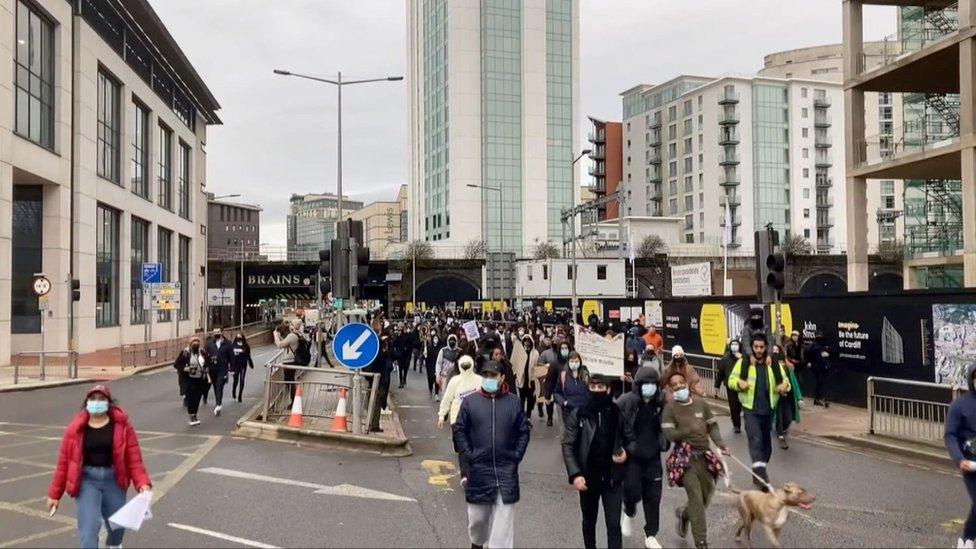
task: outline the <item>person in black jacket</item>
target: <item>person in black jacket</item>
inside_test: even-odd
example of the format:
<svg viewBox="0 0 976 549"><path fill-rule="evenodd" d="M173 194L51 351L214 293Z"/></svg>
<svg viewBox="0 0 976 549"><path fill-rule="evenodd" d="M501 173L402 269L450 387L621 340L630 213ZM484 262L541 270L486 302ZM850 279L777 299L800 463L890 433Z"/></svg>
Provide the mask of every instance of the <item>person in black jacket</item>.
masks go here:
<svg viewBox="0 0 976 549"><path fill-rule="evenodd" d="M426 342L422 358L426 374L428 386L428 390L431 397L436 397L439 393L440 388L436 381L438 355L441 349L440 344L440 338L438 334L435 330L431 330Z"/></svg>
<svg viewBox="0 0 976 549"><path fill-rule="evenodd" d="M201 398L206 390L208 373L213 367L213 362L211 358L205 351L201 350L199 338L193 336L188 347L181 351L174 363L174 367L180 376L185 380L186 388L185 404L189 417L189 426L196 426L200 424L197 415Z"/></svg>
<svg viewBox="0 0 976 549"><path fill-rule="evenodd" d="M391 378L393 358L393 354L390 347L388 334L384 333L380 336L380 349L376 357L372 363L364 369L365 372L379 374L378 377L373 377L373 382L378 382L376 404L370 416L370 421L369 432L382 432L379 423L381 409L386 409Z"/></svg>
<svg viewBox="0 0 976 549"><path fill-rule="evenodd" d="M829 404L828 398L830 397L831 365L830 360L831 356L830 349L827 347L825 339L821 332L816 332L814 340L805 353L805 361L811 372L815 381L814 398L814 405L819 405L828 408Z"/></svg>
<svg viewBox="0 0 976 549"><path fill-rule="evenodd" d="M589 376L587 383L590 396L588 405L572 409L565 418L562 451L569 481L579 493L584 547L596 548L596 524L602 499L608 539L607 545L610 549L622 547L620 513L623 497L624 464L628 457L621 445L620 415L611 398L609 381L596 376Z"/></svg>
<svg viewBox="0 0 976 549"><path fill-rule="evenodd" d="M236 398L239 402L243 402L243 394L246 375L248 365L252 370L254 365L251 353L251 349L243 333L238 333L235 338L231 351L230 366L230 371L232 374L232 399Z"/></svg>
<svg viewBox="0 0 976 549"><path fill-rule="evenodd" d="M503 380L509 388L511 393L518 395L516 377L513 368L509 359L505 356L505 352L502 346L499 344L491 350L490 360L496 362L501 365L501 371Z"/></svg>
<svg viewBox="0 0 976 549"><path fill-rule="evenodd" d="M213 368L211 369L209 378L212 385L215 399L214 415L219 416L222 410L223 389L227 381L232 353L232 343L225 337L220 329L214 329L212 340L208 342L205 348L205 352L210 355L213 362Z"/></svg>
<svg viewBox="0 0 976 549"><path fill-rule="evenodd" d="M717 391L726 384L728 377L737 361L742 357L741 346L741 342L737 339L732 339L727 346L726 351L722 358L718 361L714 384L714 387ZM737 393L729 391L727 391L727 396L734 433L738 434L741 433L742 414L742 406Z"/></svg>
<svg viewBox="0 0 976 549"><path fill-rule="evenodd" d="M661 547L656 538L659 530L659 513L662 494L662 468L661 453L667 450L669 444L663 434L661 426L661 416L664 398L658 390L659 374L653 367L640 367L635 375L633 390L621 396L616 402L621 418L621 444L627 454L624 488L624 514L621 518L621 530L624 537L629 537L632 529L632 520L636 515L638 501L643 501L644 519L645 547L651 549Z"/></svg>
<svg viewBox="0 0 976 549"><path fill-rule="evenodd" d="M501 364L489 360L482 367L482 389L463 399L456 422L452 427L455 450L464 456L468 464L468 474L464 489L468 505L469 535L472 547L514 547L514 505L519 499L519 486L518 467L525 454L530 438L531 426L525 417L517 397L509 391L501 376Z"/></svg>

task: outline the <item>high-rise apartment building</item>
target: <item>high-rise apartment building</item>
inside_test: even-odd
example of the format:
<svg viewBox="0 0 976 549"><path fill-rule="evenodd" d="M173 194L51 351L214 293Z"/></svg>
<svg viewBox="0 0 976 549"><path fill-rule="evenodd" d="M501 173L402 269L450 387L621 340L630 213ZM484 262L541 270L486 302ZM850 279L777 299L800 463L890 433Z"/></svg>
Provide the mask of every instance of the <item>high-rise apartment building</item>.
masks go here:
<svg viewBox="0 0 976 549"><path fill-rule="evenodd" d="M579 60L579 4L577 0L411 0L407 1L411 143L409 179L409 238L427 240L437 248L460 248L473 241L486 240L490 250L522 252L536 241L559 240L561 233L560 210L574 204L578 185L572 163L578 150Z"/></svg>
<svg viewBox="0 0 976 549"><path fill-rule="evenodd" d="M845 215L843 196L844 167L834 163L834 143L843 143L843 124L839 106L843 90L838 83L802 78L681 76L656 86L640 85L623 92L623 185L629 198L624 215L681 218L680 240L684 244L704 244L718 249L724 234L726 204L729 210L733 248L749 253L753 251L753 233L770 224L784 237L801 234L821 253L842 253Z"/></svg>
<svg viewBox="0 0 976 549"><path fill-rule="evenodd" d="M612 194L617 191L622 179L622 122L605 121L590 117L592 128L588 136L591 151L588 156L592 162L588 172L593 179L593 183L590 188L597 199ZM608 219L616 219L619 211L619 202L611 201L597 209L596 221L604 221Z"/></svg>
<svg viewBox="0 0 976 549"><path fill-rule="evenodd" d="M843 4L845 109L851 115L846 122L848 179L847 202L855 208L866 202L866 183L877 177L905 178L906 248L905 287L976 286L976 152L973 143L976 124L971 61L976 42L971 33L976 26L976 1L915 0L912 7L892 0L845 0ZM902 93L901 129L896 129L893 141L872 136L872 129L862 124L870 93ZM880 53L872 52L863 41L863 5L899 6L899 30ZM849 218L848 285L855 290L868 289L867 244L863 238L864 220Z"/></svg>
<svg viewBox="0 0 976 549"><path fill-rule="evenodd" d="M260 214L262 210L261 206L223 200L211 193L207 193L208 210L207 251L208 261L219 261L254 260L259 257L260 245Z"/></svg>
<svg viewBox="0 0 976 549"><path fill-rule="evenodd" d="M325 248L335 235L335 224L340 218L338 207L338 196L333 193L292 195L290 199L289 212L286 217L287 260L292 261L318 261L318 251ZM351 214L363 207L363 202L350 200L345 194L342 201L342 218L346 218Z"/></svg>

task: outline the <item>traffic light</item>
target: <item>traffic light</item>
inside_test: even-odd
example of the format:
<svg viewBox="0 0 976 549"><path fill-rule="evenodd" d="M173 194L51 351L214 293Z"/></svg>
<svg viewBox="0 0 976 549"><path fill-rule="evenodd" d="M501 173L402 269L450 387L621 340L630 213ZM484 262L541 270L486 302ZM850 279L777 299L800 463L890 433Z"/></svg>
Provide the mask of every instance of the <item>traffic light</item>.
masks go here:
<svg viewBox="0 0 976 549"><path fill-rule="evenodd" d="M357 245L355 248L355 263L356 273L354 285L359 286L364 285L368 278L370 252L368 247Z"/></svg>
<svg viewBox="0 0 976 549"><path fill-rule="evenodd" d="M777 232L770 228L755 233L755 251L757 278L757 298L762 303L774 303L785 287L785 257L777 249L779 242Z"/></svg>
<svg viewBox="0 0 976 549"><path fill-rule="evenodd" d="M319 267L319 290L323 296L327 295L331 290L332 272L332 251L330 245L330 249L323 249L319 251L320 266Z"/></svg>
<svg viewBox="0 0 976 549"><path fill-rule="evenodd" d="M766 278L766 285L772 287L776 292L781 293L785 286L785 258L781 252L774 252L766 256L766 265L768 270Z"/></svg>
<svg viewBox="0 0 976 549"><path fill-rule="evenodd" d="M350 284L349 256L348 243L344 248L342 239L333 239L331 242L331 288L334 297L346 299L351 297Z"/></svg>
<svg viewBox="0 0 976 549"><path fill-rule="evenodd" d="M80 281L79 279L71 279L71 289L72 301L75 302L80 301L81 298Z"/></svg>

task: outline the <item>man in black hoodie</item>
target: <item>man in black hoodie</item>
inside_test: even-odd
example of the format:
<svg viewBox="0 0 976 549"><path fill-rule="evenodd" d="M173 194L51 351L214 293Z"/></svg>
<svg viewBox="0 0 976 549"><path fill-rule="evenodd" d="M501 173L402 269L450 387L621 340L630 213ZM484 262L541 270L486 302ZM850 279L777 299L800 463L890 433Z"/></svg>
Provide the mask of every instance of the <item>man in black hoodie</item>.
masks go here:
<svg viewBox="0 0 976 549"><path fill-rule="evenodd" d="M621 396L615 403L620 412L621 444L626 451L627 457L624 487L624 514L621 518L621 530L624 537L629 537L632 529L632 521L636 514L638 500L643 502L645 522L644 531L646 548L653 549L661 547L656 538L659 528L659 512L662 493L662 468L661 453L667 450L669 444L663 434L661 426L662 396L658 390L659 374L653 367L642 366L636 371L633 390Z"/></svg>
<svg viewBox="0 0 976 549"><path fill-rule="evenodd" d="M624 463L628 457L621 445L619 413L611 398L609 380L594 376L586 381L590 396L588 406L572 409L564 419L564 431L562 450L569 482L579 492L584 546L588 548L596 548L596 524L602 499L608 539L607 547L612 549L622 547L622 537L619 516L623 494Z"/></svg>
<svg viewBox="0 0 976 549"><path fill-rule="evenodd" d="M720 388L726 384L728 377L736 363L742 356L741 342L737 339L732 339L727 346L725 355L718 361L714 384L716 395ZM741 433L742 413L742 406L737 393L731 391L727 391L727 401L729 406L732 425L735 434Z"/></svg>

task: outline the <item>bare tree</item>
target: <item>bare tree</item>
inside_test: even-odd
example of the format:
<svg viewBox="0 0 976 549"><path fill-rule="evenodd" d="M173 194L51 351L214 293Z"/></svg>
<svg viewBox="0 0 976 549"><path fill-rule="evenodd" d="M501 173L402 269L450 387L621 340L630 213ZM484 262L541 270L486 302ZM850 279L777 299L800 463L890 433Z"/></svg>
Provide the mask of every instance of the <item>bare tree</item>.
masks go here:
<svg viewBox="0 0 976 549"><path fill-rule="evenodd" d="M878 251L878 254L883 261L896 263L902 261L904 257L905 246L903 242L896 240L892 241L885 241L880 243Z"/></svg>
<svg viewBox="0 0 976 549"><path fill-rule="evenodd" d="M667 253L667 245L663 239L658 235L648 235L643 238L635 251L635 256L641 258L652 258L659 254Z"/></svg>
<svg viewBox="0 0 976 549"><path fill-rule="evenodd" d="M399 268L404 269L409 268L415 260L418 266L422 266L425 262L434 258L434 252L430 243L422 240L414 240L407 243L403 250Z"/></svg>
<svg viewBox="0 0 976 549"><path fill-rule="evenodd" d="M532 252L533 259L544 259L559 258L560 256L559 251L555 244L548 241L541 241L536 240L536 243Z"/></svg>
<svg viewBox="0 0 976 549"><path fill-rule="evenodd" d="M783 253L786 257L790 257L802 255L811 255L813 252L813 247L807 239L798 234L791 235L783 244L782 249Z"/></svg>
<svg viewBox="0 0 976 549"><path fill-rule="evenodd" d="M465 245L464 254L464 258L469 260L478 259L482 259L486 257L486 248L485 241L480 239L472 239Z"/></svg>

